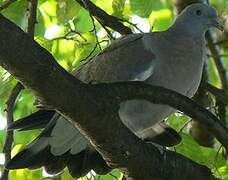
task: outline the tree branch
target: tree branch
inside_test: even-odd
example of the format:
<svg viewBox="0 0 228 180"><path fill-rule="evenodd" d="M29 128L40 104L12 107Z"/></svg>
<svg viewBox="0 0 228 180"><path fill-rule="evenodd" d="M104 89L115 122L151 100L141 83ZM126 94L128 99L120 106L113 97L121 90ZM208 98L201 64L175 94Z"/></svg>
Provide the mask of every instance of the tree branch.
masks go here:
<svg viewBox="0 0 228 180"><path fill-rule="evenodd" d="M52 55L39 45L14 24L0 14L0 65L22 82L25 86L30 88L41 101L50 105L63 115L72 120L79 129L90 141L101 154L107 163L113 168L120 168L128 177L128 179L142 179L147 180L156 179L168 179L172 180L177 179L187 180L194 179L210 180L215 179L207 168L196 163L175 152L159 150L154 146L146 143L142 141L123 125L119 118L118 113L119 103L127 99L140 98L149 100L153 103L159 103L171 105L186 113L195 119L204 123L214 134L227 149L228 145L228 130L217 121L216 117L204 109L198 106L189 99L172 91L163 88L150 86L138 82L118 83L94 85L90 84L85 84L72 76L56 63Z"/></svg>
<svg viewBox="0 0 228 180"><path fill-rule="evenodd" d="M37 0L28 0L28 23L27 32L30 37L34 38L35 28L35 26L37 22L36 18L37 12Z"/></svg>
<svg viewBox="0 0 228 180"><path fill-rule="evenodd" d="M205 82L201 82L201 86L200 84L201 87L209 92L216 97L216 99L220 100L221 101L225 104L228 105L228 95L226 91L222 89L220 89L214 86L209 83Z"/></svg>
<svg viewBox="0 0 228 180"><path fill-rule="evenodd" d="M208 31L206 34L207 44L208 42L208 47L210 51L216 65L217 71L218 69L219 78L220 78L223 89L228 90L228 81L226 71L224 67L224 59L221 55L220 57L220 50L219 46L214 44L214 40L211 31ZM224 123L226 122L225 119L226 112L225 105L224 103L218 100L217 99L218 110L218 114L220 118Z"/></svg>
<svg viewBox="0 0 228 180"><path fill-rule="evenodd" d="M89 11L91 15L95 17L98 21L99 22L104 26L110 27L112 29L120 33L121 34L125 35L127 34L131 34L132 32L130 28L126 26L124 26L119 18L112 16L108 14L103 10L94 4L89 0L76 0L81 6Z"/></svg>
<svg viewBox="0 0 228 180"><path fill-rule="evenodd" d="M13 112L14 106L16 102L17 97L22 89L24 88L22 84L18 82L12 91L10 96L6 104L7 104L6 113L7 111L7 127L9 127L13 122ZM28 25L27 32L29 36L33 38L34 36L35 27L36 19L37 4L37 0L30 0L28 4ZM10 161L11 157L11 149L13 142L13 131L7 131L6 136L5 144L3 150L3 151L5 154L5 164L6 164ZM3 180L7 180L9 171L4 166L3 172L1 178Z"/></svg>
<svg viewBox="0 0 228 180"><path fill-rule="evenodd" d="M13 122L13 112L15 103L18 95L23 87L19 82L13 89L11 94L6 104L7 120L7 126L11 125ZM3 152L5 155L5 164L7 164L11 158L11 149L13 141L13 131L7 131L6 136L6 138L5 143L3 148ZM1 178L1 180L7 180L8 178L8 174L9 172L4 166Z"/></svg>

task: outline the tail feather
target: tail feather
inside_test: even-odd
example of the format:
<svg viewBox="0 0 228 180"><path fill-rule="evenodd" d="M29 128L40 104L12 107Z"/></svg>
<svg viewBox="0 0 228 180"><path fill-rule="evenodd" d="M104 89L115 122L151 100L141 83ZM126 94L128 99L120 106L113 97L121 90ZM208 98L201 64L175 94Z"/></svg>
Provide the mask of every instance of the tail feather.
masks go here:
<svg viewBox="0 0 228 180"><path fill-rule="evenodd" d="M31 142L25 149L21 151L17 154L7 163L6 168L9 169L17 169L28 168L33 169L38 168L43 166L43 162L47 159L48 155L50 155L49 138L48 138L51 134L51 132L57 120L58 119L54 118L49 122L47 126L36 139Z"/></svg>
<svg viewBox="0 0 228 180"><path fill-rule="evenodd" d="M75 156L75 155L70 157L67 165L69 172L70 173L72 177L77 178L85 176L89 171L94 170L96 173L101 175L106 174L111 171L111 169L106 163L98 152L93 149L87 148L87 149L81 152Z"/></svg>
<svg viewBox="0 0 228 180"><path fill-rule="evenodd" d="M35 154L30 154L32 153L28 151L28 149L22 151L14 157L13 158L6 166L7 169L20 169L24 168L35 169L42 167L50 174L57 174L61 172L66 167L67 167L72 177L77 178L85 176L85 175L93 169L97 174L106 174L111 171L111 169L105 162L101 156L98 152L93 152L91 153L89 149L84 150L77 154L72 155L68 152L63 155L59 156L55 156L50 153L50 148L45 148L44 150Z"/></svg>
<svg viewBox="0 0 228 180"><path fill-rule="evenodd" d="M23 150L13 157L11 161L5 167L9 169L16 169L27 168L34 169L42 167L50 174L58 174L66 167L67 167L72 177L78 178L86 175L89 171L94 170L98 174L106 174L112 170L106 163L102 157L90 144L78 130L77 128L63 117L53 111L45 111L41 110L23 119L16 124L12 125L12 129L17 129L24 130L37 128L46 126L39 136ZM138 136L144 140L154 142L166 146L171 146L180 142L181 138L177 132L163 123L159 123L154 126L137 133Z"/></svg>
<svg viewBox="0 0 228 180"><path fill-rule="evenodd" d="M55 156L50 153L49 154L47 157L46 161L44 161L43 165L46 172L50 174L57 174L63 170L66 166L68 157L66 157L70 155L66 154L61 156Z"/></svg>
<svg viewBox="0 0 228 180"><path fill-rule="evenodd" d="M55 111L44 110L40 110L30 115L20 119L11 124L8 128L8 130L15 130L24 131L28 130L44 128L50 121L55 113Z"/></svg>
<svg viewBox="0 0 228 180"><path fill-rule="evenodd" d="M86 155L85 151L83 151L77 154L78 155L71 156L70 155L69 160L67 164L68 170L71 176L75 178L77 178L85 176L91 169L90 169L84 165L86 160Z"/></svg>
<svg viewBox="0 0 228 180"><path fill-rule="evenodd" d="M34 169L42 167L47 155L46 151L44 150L40 152L35 153L35 154L31 152L30 151L29 149L25 149L20 152L15 156L12 159L12 160L7 163L6 166L7 169L20 169L27 168Z"/></svg>
<svg viewBox="0 0 228 180"><path fill-rule="evenodd" d="M87 141L82 141L81 134L76 130L71 132L71 128L75 128L67 121L61 118L60 119L60 115L56 113L52 118L52 119L38 137L23 150L16 155L12 159L6 166L7 169L20 169L25 168L34 169L44 167L46 171L50 174L57 174L61 172L65 167L68 167L70 174L74 177L81 177L86 175L89 171L93 169L99 174L105 174L111 170L107 165L99 153L92 149L91 146L86 144ZM67 146L64 144L59 147L55 146L61 149L57 152L62 152L54 155L53 151L53 143L59 143L58 137L60 132L60 140L64 141L64 136L69 140L68 142L72 146ZM57 138L53 142L53 137Z"/></svg>
<svg viewBox="0 0 228 180"><path fill-rule="evenodd" d="M97 151L93 151L90 155L90 160L89 164L93 164L93 167L90 168L92 169L98 174L106 174L111 171L111 169L106 163L102 157Z"/></svg>

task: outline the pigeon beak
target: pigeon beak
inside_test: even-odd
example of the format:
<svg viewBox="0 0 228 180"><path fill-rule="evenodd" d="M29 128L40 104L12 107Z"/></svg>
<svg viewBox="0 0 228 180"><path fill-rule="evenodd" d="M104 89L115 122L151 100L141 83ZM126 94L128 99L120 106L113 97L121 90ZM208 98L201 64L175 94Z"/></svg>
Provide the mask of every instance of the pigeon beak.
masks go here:
<svg viewBox="0 0 228 180"><path fill-rule="evenodd" d="M216 18L212 19L211 20L211 24L215 27L222 31L224 30L224 25L221 23L223 22L221 22Z"/></svg>

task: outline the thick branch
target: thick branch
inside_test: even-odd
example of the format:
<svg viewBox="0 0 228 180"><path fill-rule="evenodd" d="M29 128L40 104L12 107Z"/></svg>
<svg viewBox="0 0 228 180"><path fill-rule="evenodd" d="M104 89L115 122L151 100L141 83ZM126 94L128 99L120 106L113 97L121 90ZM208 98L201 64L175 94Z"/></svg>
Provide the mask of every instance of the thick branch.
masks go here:
<svg viewBox="0 0 228 180"><path fill-rule="evenodd" d="M153 91L151 85L146 85L146 84L142 86L142 82L126 82L122 83L114 83L106 85L99 84L99 89L104 92L110 92L112 97L113 95L117 99L119 99L119 103L124 100L139 99L146 99L156 104L166 104L171 106L183 112L194 119L195 119L199 122L204 126L217 137L217 138L224 146L228 151L228 130L217 118L217 117L212 114L208 111L192 101L188 98L173 91L169 90L159 87L153 87ZM105 90L105 88L110 88L109 90Z"/></svg>
<svg viewBox="0 0 228 180"><path fill-rule="evenodd" d="M21 83L17 83L12 92L7 102L7 106L6 110L7 114L7 129L13 122L13 112L14 106L16 102L17 97L22 89L24 88L22 84ZM36 19L37 4L37 0L30 0L28 4L28 25L27 32L29 36L33 38L34 36L35 27ZM3 151L5 155L5 164L6 164L10 161L11 157L11 149L13 142L13 131L7 131L6 136L6 138L4 146ZM3 180L7 180L8 178L9 169L8 171L5 167L4 165L4 167L1 178ZM5 8L9 6L10 5L10 1L7 1L9 2L4 4L5 6ZM16 0L12 1L11 2L12 3ZM0 8L1 10L1 6Z"/></svg>
<svg viewBox="0 0 228 180"><path fill-rule="evenodd" d="M45 49L41 47L33 40L15 25L5 18L0 15L0 65L21 81L26 86L30 88L42 101L47 103L65 116L71 119L85 136L90 139L95 148L98 150L111 167L120 169L133 179L154 179L180 179L184 180L197 179L215 179L206 167L200 165L182 156L170 151L164 152L159 150L152 145L146 144L135 136L130 130L126 128L120 120L117 113L120 101L137 97L149 100L154 103L158 103L169 104L190 115L195 119L203 121L207 127L212 126L211 128L217 138L227 147L228 137L227 129L217 122L215 117L211 114L198 106L189 99L163 88L155 87L136 82L120 83L93 85L88 85L84 84L69 74L55 62L54 58Z"/></svg>

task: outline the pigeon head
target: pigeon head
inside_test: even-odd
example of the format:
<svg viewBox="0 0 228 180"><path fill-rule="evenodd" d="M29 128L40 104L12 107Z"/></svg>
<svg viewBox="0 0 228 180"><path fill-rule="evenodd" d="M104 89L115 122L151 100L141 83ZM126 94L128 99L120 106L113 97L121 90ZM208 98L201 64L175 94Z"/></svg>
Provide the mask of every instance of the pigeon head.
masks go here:
<svg viewBox="0 0 228 180"><path fill-rule="evenodd" d="M189 31L194 31L197 33L201 32L205 32L211 27L215 27L221 30L223 30L223 25L219 20L216 10L212 7L206 4L198 3L194 3L196 4L192 4L186 7L176 19L174 25L179 25L183 27Z"/></svg>

